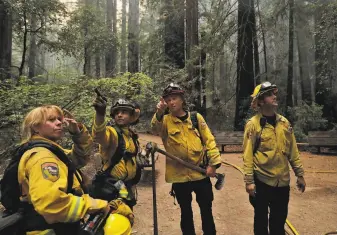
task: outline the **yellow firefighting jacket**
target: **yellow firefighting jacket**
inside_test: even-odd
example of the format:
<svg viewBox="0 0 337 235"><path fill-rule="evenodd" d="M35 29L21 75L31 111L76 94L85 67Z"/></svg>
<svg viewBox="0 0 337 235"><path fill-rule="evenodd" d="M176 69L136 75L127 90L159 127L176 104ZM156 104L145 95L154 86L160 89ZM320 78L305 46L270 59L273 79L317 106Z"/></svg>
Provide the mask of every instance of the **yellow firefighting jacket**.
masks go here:
<svg viewBox="0 0 337 235"><path fill-rule="evenodd" d="M289 185L290 179L288 161L297 176L303 176L304 172L302 164L299 157L299 153L292 127L286 118L276 113L276 124L275 128L267 122L261 134L261 142L255 154L253 154L254 145L257 138L261 132L260 119L263 116L259 113L253 117L247 122L245 127L243 147L244 147L244 155L243 153L245 180L246 184L254 183L254 175L261 181L271 186L283 187Z"/></svg>
<svg viewBox="0 0 337 235"><path fill-rule="evenodd" d="M83 218L86 213L91 213L106 208L108 205L106 201L91 198L88 194L84 194L77 179L74 174L73 190L84 195L76 196L70 193L66 193L67 189L67 180L68 168L56 155L47 149L42 147L35 147L25 152L20 161L18 171L18 181L22 188L22 195L21 200L32 204L37 212L44 217L47 223L70 222L75 222ZM72 150L66 150L52 141L38 136L33 136L30 140L41 140L56 145L60 148L71 158L78 168L82 166L86 163L86 159L92 146L92 139L84 126L80 134L73 137L74 144ZM53 234L53 230L27 232L28 235L43 234Z"/></svg>
<svg viewBox="0 0 337 235"><path fill-rule="evenodd" d="M163 119L160 122L157 118L155 113L151 123L153 132L160 135L164 144L166 151L186 161L199 166L202 163L206 149L207 153L208 165L215 166L221 163L220 153L216 145L215 139L207 125L203 117L199 114L197 114L198 126L199 131L193 127L189 112L189 117L183 121L171 114L164 115ZM206 177L206 176L194 170L187 168L179 163L177 163L170 159L166 158L166 181L170 183L176 183L200 180Z"/></svg>
<svg viewBox="0 0 337 235"><path fill-rule="evenodd" d="M94 118L94 123L92 129L92 135L95 141L100 144L99 148L102 158L104 164L103 169L104 170L108 168L111 160L118 146L118 135L116 130L112 127L106 125L106 121L100 124L96 122L96 118ZM128 128L122 128L123 136L125 143L125 147L128 152L134 153L134 156L126 161L122 158L115 166L111 171L111 175L114 179L119 180L127 181L133 179L136 175L137 166L136 163L136 147L132 139L132 134Z"/></svg>

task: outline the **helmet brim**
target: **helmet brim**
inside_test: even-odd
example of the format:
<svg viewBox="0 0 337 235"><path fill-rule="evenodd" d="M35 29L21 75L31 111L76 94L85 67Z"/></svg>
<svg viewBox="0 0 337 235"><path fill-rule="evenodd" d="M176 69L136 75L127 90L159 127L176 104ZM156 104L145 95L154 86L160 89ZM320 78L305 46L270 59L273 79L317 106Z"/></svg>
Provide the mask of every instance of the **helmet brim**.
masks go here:
<svg viewBox="0 0 337 235"><path fill-rule="evenodd" d="M119 106L111 108L110 116L113 118L114 118L115 114L118 110L125 110L130 111L131 115L130 125L137 124L137 122L140 117L140 109L131 107L127 105L119 105Z"/></svg>
<svg viewBox="0 0 337 235"><path fill-rule="evenodd" d="M171 95L182 95L183 96L184 95L184 91L182 90L174 90L166 94L163 94L162 97L165 98Z"/></svg>

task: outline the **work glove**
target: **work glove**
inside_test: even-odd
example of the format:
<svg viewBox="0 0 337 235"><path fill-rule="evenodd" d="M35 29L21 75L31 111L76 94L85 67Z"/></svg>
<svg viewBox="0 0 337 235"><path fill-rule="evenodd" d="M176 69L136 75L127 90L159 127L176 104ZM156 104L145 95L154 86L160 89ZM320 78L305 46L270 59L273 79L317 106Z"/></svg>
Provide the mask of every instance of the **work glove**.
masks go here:
<svg viewBox="0 0 337 235"><path fill-rule="evenodd" d="M99 96L97 94L95 101L94 99L93 105L96 111L96 115L97 114L101 116L105 116L106 111L107 101L105 97Z"/></svg>
<svg viewBox="0 0 337 235"><path fill-rule="evenodd" d="M305 191L306 183L303 177L304 176L300 176L297 178L297 182L296 182L298 190L302 192L303 193Z"/></svg>
<svg viewBox="0 0 337 235"><path fill-rule="evenodd" d="M129 219L129 220L132 226L134 222L134 215L130 207L124 203L122 199L118 198L120 199L116 199L109 202L109 206L112 208L111 214L116 213L124 216Z"/></svg>

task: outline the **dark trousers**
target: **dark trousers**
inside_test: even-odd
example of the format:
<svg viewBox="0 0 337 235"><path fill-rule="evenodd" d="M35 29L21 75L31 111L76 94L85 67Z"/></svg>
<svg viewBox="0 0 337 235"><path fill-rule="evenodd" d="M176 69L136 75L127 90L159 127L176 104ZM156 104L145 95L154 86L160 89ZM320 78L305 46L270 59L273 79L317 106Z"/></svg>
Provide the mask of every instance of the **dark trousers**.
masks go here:
<svg viewBox="0 0 337 235"><path fill-rule="evenodd" d="M215 226L212 213L212 206L213 196L212 185L210 180L207 176L207 178L201 180L181 183L173 183L173 189L176 195L176 197L181 209L181 229L184 235L196 235L195 231L193 219L193 214L191 202L192 202L192 192L196 193L196 200L200 208L201 217L202 221L202 228L205 235L215 235L216 233Z"/></svg>
<svg viewBox="0 0 337 235"><path fill-rule="evenodd" d="M289 186L283 187L273 187L266 184L256 179L255 178L256 191L256 195L254 198L252 197L249 198L251 203L254 207L254 235L285 235L284 227L288 212L289 194L290 188ZM269 217L269 234L268 231L268 207L270 212Z"/></svg>

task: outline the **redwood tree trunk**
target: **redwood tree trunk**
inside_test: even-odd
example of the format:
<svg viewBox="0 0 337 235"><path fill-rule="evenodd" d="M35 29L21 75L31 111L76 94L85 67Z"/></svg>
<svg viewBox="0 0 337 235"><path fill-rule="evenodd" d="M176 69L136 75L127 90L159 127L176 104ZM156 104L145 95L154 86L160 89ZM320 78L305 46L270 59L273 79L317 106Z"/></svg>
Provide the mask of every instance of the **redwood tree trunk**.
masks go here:
<svg viewBox="0 0 337 235"><path fill-rule="evenodd" d="M113 64L112 51L111 53L112 47L110 47L106 49L105 58L105 76L107 77L111 77L113 73ZM108 31L112 32L112 14L113 4L113 0L106 0L106 24Z"/></svg>
<svg viewBox="0 0 337 235"><path fill-rule="evenodd" d="M117 38L117 0L113 0L112 17L112 31L115 37ZM112 69L113 75L117 73L117 52L116 45L113 45L112 50L111 48L112 58Z"/></svg>
<svg viewBox="0 0 337 235"><path fill-rule="evenodd" d="M294 0L289 0L289 41L288 62L288 68L287 89L287 95L286 100L287 110L286 115L289 121L291 117L289 107L293 107L293 68L294 40L294 21L293 17L294 7Z"/></svg>
<svg viewBox="0 0 337 235"><path fill-rule="evenodd" d="M37 15L33 14L31 16L31 28L33 32L30 32L30 43L29 54L28 69L29 67L28 77L31 78L35 76L36 74L35 70L36 66L37 49L36 40L36 33L34 32L36 29L36 16Z"/></svg>
<svg viewBox="0 0 337 235"><path fill-rule="evenodd" d="M167 62L180 69L184 68L185 64L185 56L184 52L185 48L184 29L184 1L178 0L165 0L165 12L167 15L165 19L165 30L164 34L165 48L165 53L167 60Z"/></svg>
<svg viewBox="0 0 337 235"><path fill-rule="evenodd" d="M187 65L188 75L188 79L191 85L193 83L193 87L189 88L190 95L192 93L192 98L191 102L196 106L194 107L196 111L201 112L201 90L200 71L199 66L200 68L200 53L196 50L199 43L198 36L198 0L186 0L186 58L188 63Z"/></svg>
<svg viewBox="0 0 337 235"><path fill-rule="evenodd" d="M122 20L121 43L121 59L120 64L121 62L120 69L122 73L126 72L126 36L126 6L127 0L122 0Z"/></svg>
<svg viewBox="0 0 337 235"><path fill-rule="evenodd" d="M139 71L139 0L132 0L130 1L129 2L129 18L128 23L129 21L128 28L128 71L132 73L140 72Z"/></svg>
<svg viewBox="0 0 337 235"><path fill-rule="evenodd" d="M19 76L22 76L23 74L24 67L25 63L26 54L27 50L27 41L28 33L27 18L27 14L25 10L23 13L24 25L24 29L23 42L23 50L21 59L21 63L19 69Z"/></svg>
<svg viewBox="0 0 337 235"><path fill-rule="evenodd" d="M87 38L88 38L89 34L88 22L84 22L83 28L84 32L84 40L85 38L84 47L84 60L83 71L84 75L89 76L91 76L91 57L89 45ZM88 7L90 6L91 0L85 0L85 6Z"/></svg>
<svg viewBox="0 0 337 235"><path fill-rule="evenodd" d="M12 16L10 10L10 6L9 6L7 1L0 0L0 80L2 80L10 77L11 56L12 54Z"/></svg>
<svg viewBox="0 0 337 235"><path fill-rule="evenodd" d="M241 131L244 129L245 121L247 118L251 100L250 97L254 89L254 75L253 36L253 32L254 28L253 24L255 16L253 11L254 5L253 0L238 0L238 37L237 60L237 75L236 98L236 105L235 116L234 129L237 131Z"/></svg>
<svg viewBox="0 0 337 235"><path fill-rule="evenodd" d="M253 40L254 58L254 75L255 85L261 83L260 71L259 58L259 53L258 42L256 26L255 8L254 3L251 4L253 4L252 11L252 15L254 15L254 17L252 17L252 23L253 31L252 29L253 36Z"/></svg>
<svg viewBox="0 0 337 235"><path fill-rule="evenodd" d="M101 56L100 53L101 53L99 48L96 48L95 59L95 74L96 78L99 78L100 76L100 72L101 68L100 63ZM96 0L96 8L99 13L100 11L100 0Z"/></svg>

